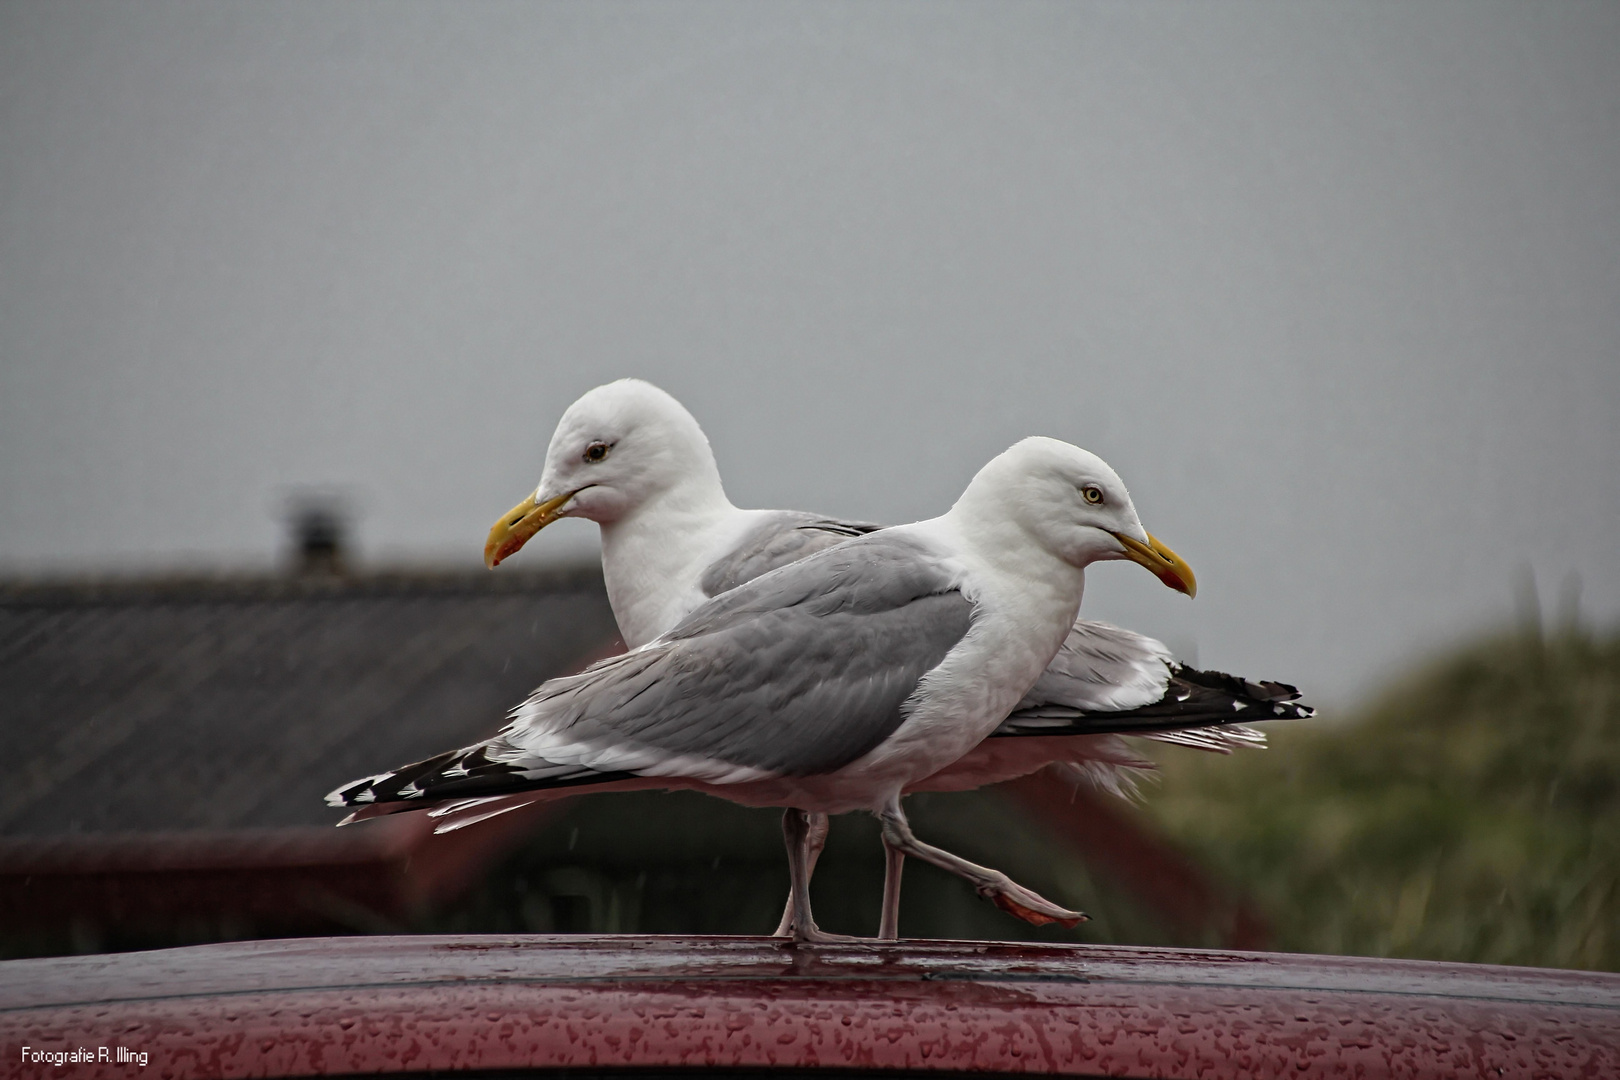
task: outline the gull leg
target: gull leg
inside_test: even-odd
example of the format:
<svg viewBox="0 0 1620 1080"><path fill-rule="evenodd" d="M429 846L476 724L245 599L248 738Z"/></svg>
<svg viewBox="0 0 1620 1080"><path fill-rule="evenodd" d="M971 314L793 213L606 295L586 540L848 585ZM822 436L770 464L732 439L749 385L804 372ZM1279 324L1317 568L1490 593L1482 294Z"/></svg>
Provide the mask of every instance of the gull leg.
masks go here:
<svg viewBox="0 0 1620 1080"><path fill-rule="evenodd" d="M830 826L829 815L819 812L801 812L806 814L808 829L804 838L807 878L813 875L814 868L824 847ZM791 889L779 924L772 936L791 937L795 907ZM791 866L791 852L792 840L788 839ZM788 824L784 821L785 831Z"/></svg>
<svg viewBox="0 0 1620 1080"><path fill-rule="evenodd" d="M885 874L883 900L878 938L882 940L897 940L901 879L904 865L905 853L900 849L889 845L886 839L884 843L885 859Z"/></svg>
<svg viewBox="0 0 1620 1080"><path fill-rule="evenodd" d="M854 941L853 937L831 934L820 930L813 920L808 889L810 873L809 837L812 830L812 814L790 807L783 814L783 829L788 851L790 875L790 903L793 914L791 930L793 940L797 942L822 943Z"/></svg>
<svg viewBox="0 0 1620 1080"><path fill-rule="evenodd" d="M988 899L1004 910L1035 925L1058 923L1071 928L1087 918L1084 914L1066 909L1052 903L1034 892L1015 883L1003 873L976 864L918 840L912 832L896 794L879 815L885 845L944 869L969 881L981 897Z"/></svg>

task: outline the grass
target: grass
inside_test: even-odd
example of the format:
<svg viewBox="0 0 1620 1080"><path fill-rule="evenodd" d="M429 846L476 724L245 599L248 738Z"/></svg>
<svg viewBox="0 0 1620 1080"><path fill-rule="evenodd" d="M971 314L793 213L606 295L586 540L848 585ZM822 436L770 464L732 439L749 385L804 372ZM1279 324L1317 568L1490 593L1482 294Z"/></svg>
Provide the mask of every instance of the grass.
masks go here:
<svg viewBox="0 0 1620 1080"><path fill-rule="evenodd" d="M1160 754L1164 777L1147 795L1147 813L1223 878L1255 898L1274 923L1273 947L1284 950L1620 971L1620 637L1570 627L1547 638L1529 631L1502 634L1466 647L1401 682L1358 715L1271 729L1272 749L1223 759L1171 751Z"/></svg>

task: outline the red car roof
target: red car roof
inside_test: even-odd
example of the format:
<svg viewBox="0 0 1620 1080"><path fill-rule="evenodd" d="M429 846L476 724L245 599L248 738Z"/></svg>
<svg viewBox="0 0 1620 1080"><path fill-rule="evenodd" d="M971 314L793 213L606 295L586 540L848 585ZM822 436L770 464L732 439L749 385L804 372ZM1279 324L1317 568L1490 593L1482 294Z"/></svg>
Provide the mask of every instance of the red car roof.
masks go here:
<svg viewBox="0 0 1620 1080"><path fill-rule="evenodd" d="M1417 962L1190 950L928 941L801 947L759 938L468 936L288 940L0 964L0 1019L7 1077L276 1077L569 1068L574 1077L630 1067L1024 1072L1141 1077L1620 1077L1620 975Z"/></svg>

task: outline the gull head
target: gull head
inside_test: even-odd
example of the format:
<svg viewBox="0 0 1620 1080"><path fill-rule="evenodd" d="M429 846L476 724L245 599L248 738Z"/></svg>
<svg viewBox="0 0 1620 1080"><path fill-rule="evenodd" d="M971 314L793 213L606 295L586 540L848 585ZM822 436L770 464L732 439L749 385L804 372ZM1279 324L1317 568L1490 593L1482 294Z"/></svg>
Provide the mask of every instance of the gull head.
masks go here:
<svg viewBox="0 0 1620 1080"><path fill-rule="evenodd" d="M551 439L540 482L533 494L499 518L491 530L485 548L485 564L492 568L517 551L543 527L563 517L580 517L608 526L651 502L672 499L700 508L725 499L713 453L698 423L675 398L651 384L637 379L621 379L588 391L566 410Z"/></svg>
<svg viewBox="0 0 1620 1080"><path fill-rule="evenodd" d="M1188 564L1144 530L1127 489L1117 473L1097 455L1052 438L1029 437L1016 444L981 468L950 513L962 527L990 550L1012 553L1034 546L1077 568L1105 560L1131 560L1147 568L1169 587L1193 596L1197 582Z"/></svg>

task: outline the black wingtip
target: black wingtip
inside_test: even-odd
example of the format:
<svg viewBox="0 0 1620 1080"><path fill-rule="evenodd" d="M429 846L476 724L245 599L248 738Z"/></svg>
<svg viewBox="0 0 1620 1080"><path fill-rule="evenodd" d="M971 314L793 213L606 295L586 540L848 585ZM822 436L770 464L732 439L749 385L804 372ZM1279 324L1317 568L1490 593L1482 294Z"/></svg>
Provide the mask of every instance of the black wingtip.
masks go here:
<svg viewBox="0 0 1620 1080"><path fill-rule="evenodd" d="M589 786L633 778L630 772L597 772L583 766L553 769L540 773L500 760L490 754L512 749L498 739L434 756L390 772L352 782L327 795L327 803L335 807L359 808L343 823L434 805L448 800L508 795L533 790Z"/></svg>
<svg viewBox="0 0 1620 1080"><path fill-rule="evenodd" d="M1015 713L994 733L998 735L1044 735L1117 733L1143 735L1208 728L1212 729L1263 721L1307 719L1315 715L1312 708L1297 701L1301 692L1290 684L1272 681L1250 681L1224 672L1196 669L1175 662L1170 665L1171 680L1162 699L1137 708L1115 712L1089 711L1044 704Z"/></svg>

